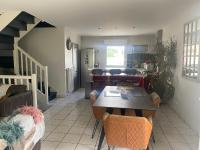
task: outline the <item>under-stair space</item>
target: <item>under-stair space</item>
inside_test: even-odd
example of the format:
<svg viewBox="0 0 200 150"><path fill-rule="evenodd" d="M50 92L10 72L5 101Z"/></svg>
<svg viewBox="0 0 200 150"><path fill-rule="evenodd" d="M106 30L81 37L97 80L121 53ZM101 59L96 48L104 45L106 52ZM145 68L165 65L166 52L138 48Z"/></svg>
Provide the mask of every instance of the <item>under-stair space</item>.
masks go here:
<svg viewBox="0 0 200 150"><path fill-rule="evenodd" d="M9 72L10 74L21 75L25 75L29 76L35 73L37 77L38 87L37 89L39 94L46 98L43 99L47 105L49 101L57 97L57 93L53 88L48 85L48 67L41 64L35 59L31 56L28 53L18 46L18 42L27 34L41 22L39 19L25 12L21 12L4 28L0 31L0 69L6 70L10 70L4 72Z"/></svg>

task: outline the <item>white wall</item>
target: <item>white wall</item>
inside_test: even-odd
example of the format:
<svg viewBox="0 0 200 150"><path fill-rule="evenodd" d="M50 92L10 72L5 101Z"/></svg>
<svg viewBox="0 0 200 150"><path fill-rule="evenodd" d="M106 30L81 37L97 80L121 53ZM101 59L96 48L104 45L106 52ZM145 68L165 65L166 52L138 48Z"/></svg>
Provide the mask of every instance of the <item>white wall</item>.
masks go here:
<svg viewBox="0 0 200 150"><path fill-rule="evenodd" d="M66 49L66 40L69 36L70 37L72 42L79 44L80 44L80 38L77 33L73 30L69 28L58 27L56 28L37 28L32 31L20 41L20 46L32 56L42 64L48 66L49 74L49 85L53 87L58 93L58 97L64 97L66 94L67 88L66 83L70 81L67 81L66 72L66 68L71 68L73 64L72 63L72 53L71 49L70 51Z"/></svg>
<svg viewBox="0 0 200 150"><path fill-rule="evenodd" d="M81 43L79 34L77 32L70 28L66 27L65 30L65 42L66 42L67 38L71 37L70 38L73 43L79 44L80 47L80 43ZM71 68L73 67L72 56L72 52L71 50L67 50L66 45L65 43L65 59L66 57L65 62L65 68Z"/></svg>
<svg viewBox="0 0 200 150"><path fill-rule="evenodd" d="M67 73L65 70L66 87L66 91L68 92L72 92L74 89L74 75L75 73L73 67L73 61L72 54L73 56L72 50L67 50L66 46L66 42L65 45L65 69L69 69L71 70ZM80 47L80 37L78 33L74 30L72 28L66 27L65 27L65 32L64 30L65 38L65 43L68 37L69 38L70 38L72 42L78 44Z"/></svg>
<svg viewBox="0 0 200 150"><path fill-rule="evenodd" d="M109 44L105 44L104 40L105 41L114 41L116 40L120 42L121 41L125 47L125 67L126 65L126 56L127 54L132 52L132 45L148 45L148 51L149 53L153 53L154 52L155 36L154 34L150 34L152 35L147 35L129 36L110 37L102 36L85 36L81 37L81 49L90 48L95 48L96 52L97 50L96 57L96 63L98 63L100 64L100 68L106 68L106 46Z"/></svg>
<svg viewBox="0 0 200 150"><path fill-rule="evenodd" d="M65 96L66 91L65 78L65 54L64 56L65 51L64 46L65 46L64 37L64 28L37 28L33 30L30 33L22 39L20 43L20 46L25 50L32 56L42 64L48 66L49 80L49 85L53 87L58 92L58 96L62 97Z"/></svg>
<svg viewBox="0 0 200 150"><path fill-rule="evenodd" d="M163 35L164 41L169 39L171 37L175 37L173 38L177 39L178 45L178 63L177 68L175 74L175 80L174 78L175 84L175 96L173 100L171 101L171 105L191 127L197 131L199 130L200 124L200 115L199 117L200 111L200 83L193 81L191 81L182 77L182 73L183 43L183 38L184 24L189 21L197 17L198 15L200 18L200 2L199 5L196 5L190 8L188 8L187 12L186 10L179 16L173 15L175 16L170 22L169 20L169 24L164 27L164 33Z"/></svg>

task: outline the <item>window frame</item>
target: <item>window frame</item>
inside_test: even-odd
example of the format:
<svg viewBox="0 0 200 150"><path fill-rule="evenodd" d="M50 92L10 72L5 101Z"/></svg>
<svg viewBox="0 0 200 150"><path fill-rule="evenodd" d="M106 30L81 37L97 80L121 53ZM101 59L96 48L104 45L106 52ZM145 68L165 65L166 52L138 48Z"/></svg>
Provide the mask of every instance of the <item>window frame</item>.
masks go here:
<svg viewBox="0 0 200 150"><path fill-rule="evenodd" d="M182 65L182 76L187 79L195 81L200 81L200 17L197 18L192 20L184 24L183 44L183 48Z"/></svg>
<svg viewBox="0 0 200 150"><path fill-rule="evenodd" d="M116 68L116 67L120 68L125 67L126 63L125 65L125 45L107 45L106 48L106 67L111 67ZM108 54L108 47L123 47L123 58L124 56L123 61L123 65L109 65L108 62L108 56L107 58Z"/></svg>

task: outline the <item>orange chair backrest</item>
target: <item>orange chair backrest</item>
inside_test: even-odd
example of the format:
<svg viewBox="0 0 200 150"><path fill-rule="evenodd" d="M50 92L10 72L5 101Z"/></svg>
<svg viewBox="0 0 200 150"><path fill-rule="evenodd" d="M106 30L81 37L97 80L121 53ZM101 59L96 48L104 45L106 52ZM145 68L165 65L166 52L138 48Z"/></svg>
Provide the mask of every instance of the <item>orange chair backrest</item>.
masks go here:
<svg viewBox="0 0 200 150"><path fill-rule="evenodd" d="M103 118L104 112L105 114L105 109L103 108L98 107L94 107L93 104L96 102L97 98L97 92L98 91L94 90L90 93L90 101L94 116L97 120L102 120Z"/></svg>
<svg viewBox="0 0 200 150"><path fill-rule="evenodd" d="M159 107L161 102L160 96L155 92L151 93L152 100L155 105Z"/></svg>
<svg viewBox="0 0 200 150"><path fill-rule="evenodd" d="M147 149L149 141L151 134L152 129L152 125L146 118L142 117L131 117L125 116L113 115L105 114L104 117L104 127L106 138L108 145L122 147L124 148Z"/></svg>
<svg viewBox="0 0 200 150"><path fill-rule="evenodd" d="M94 90L90 93L90 102L92 105L96 102L97 98L97 92L98 91Z"/></svg>

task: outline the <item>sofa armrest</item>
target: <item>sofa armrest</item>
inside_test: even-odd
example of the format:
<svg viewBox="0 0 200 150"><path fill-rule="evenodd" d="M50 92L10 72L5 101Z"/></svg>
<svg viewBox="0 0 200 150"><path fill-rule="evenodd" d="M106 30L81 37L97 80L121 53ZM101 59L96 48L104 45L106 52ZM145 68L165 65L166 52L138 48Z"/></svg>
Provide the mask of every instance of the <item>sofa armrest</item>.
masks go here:
<svg viewBox="0 0 200 150"><path fill-rule="evenodd" d="M33 99L32 92L30 91L26 91L28 92L25 92L9 97L4 100L0 102L0 117L6 117L12 114L13 111L22 106L27 105L32 106L33 104Z"/></svg>

